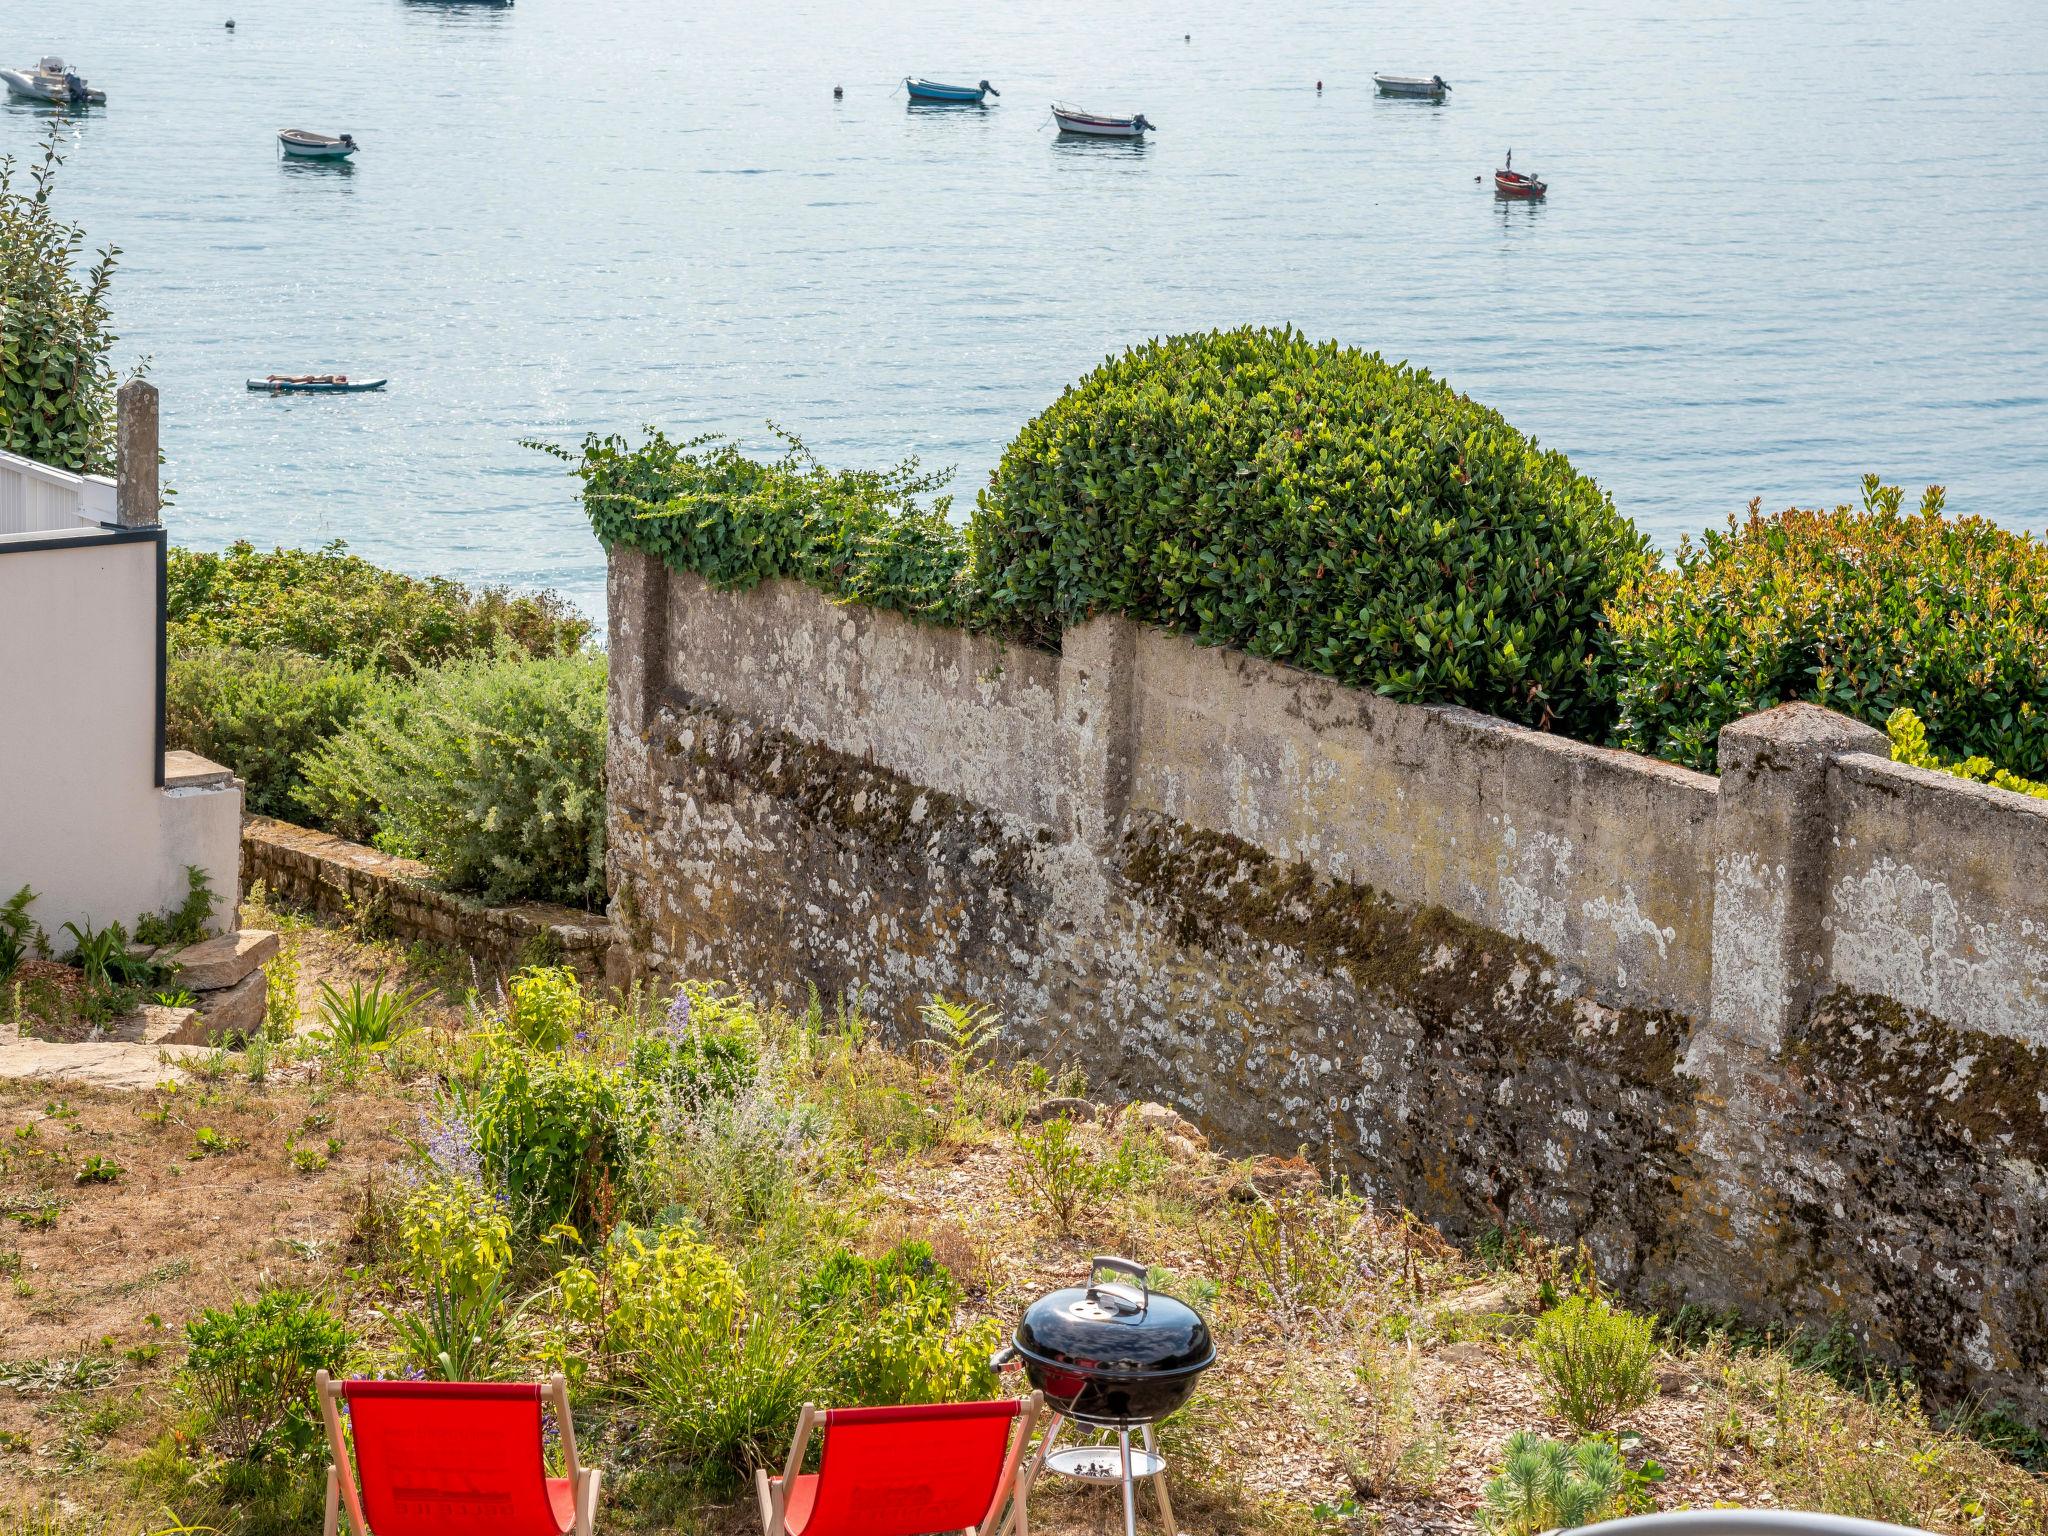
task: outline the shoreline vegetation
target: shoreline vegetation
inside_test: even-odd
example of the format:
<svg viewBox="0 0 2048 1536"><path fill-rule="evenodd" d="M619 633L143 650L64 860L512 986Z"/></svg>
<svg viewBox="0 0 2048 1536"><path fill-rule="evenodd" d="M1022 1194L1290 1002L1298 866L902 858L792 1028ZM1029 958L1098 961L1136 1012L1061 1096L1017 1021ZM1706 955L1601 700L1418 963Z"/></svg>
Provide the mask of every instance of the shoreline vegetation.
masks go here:
<svg viewBox="0 0 2048 1536"><path fill-rule="evenodd" d="M1841 1337L1774 1339L1718 1318L1633 1316L1613 1303L1584 1257L1512 1230L1461 1251L1406 1213L1346 1191L1301 1158L1226 1159L1163 1106L1104 1103L1078 1073L1011 1057L999 1017L934 998L917 1039L889 1044L856 1010L819 1001L780 1010L710 982L603 997L545 964L480 987L462 956L375 943L264 905L258 890L245 919L283 930L294 981L263 1035L145 1093L0 1083L0 1262L9 1284L0 1297L0 1531L10 1536L100 1536L181 1526L251 1536L314 1528L325 1461L307 1390L313 1370L515 1378L568 1372L585 1461L607 1467L606 1528L736 1536L756 1519L742 1472L779 1457L800 1402L887 1402L997 1391L986 1357L1033 1296L1074 1279L1094 1251L1128 1251L1212 1322L1220 1361L1163 1436L1184 1528L1194 1533L1514 1533L1631 1509L1774 1503L1898 1521L1955 1536L2048 1531L2041 1441L1981 1408L1943 1419ZM1034 1525L1053 1536L1105 1532L1118 1520L1110 1494L1045 1480L1033 1500Z"/></svg>

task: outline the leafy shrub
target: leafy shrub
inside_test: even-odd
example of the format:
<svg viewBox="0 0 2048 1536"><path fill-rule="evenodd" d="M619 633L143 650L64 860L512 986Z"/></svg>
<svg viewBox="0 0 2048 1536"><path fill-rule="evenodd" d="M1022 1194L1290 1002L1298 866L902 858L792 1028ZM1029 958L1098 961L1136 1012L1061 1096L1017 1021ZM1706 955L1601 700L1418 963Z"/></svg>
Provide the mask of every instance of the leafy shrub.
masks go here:
<svg viewBox="0 0 2048 1536"><path fill-rule="evenodd" d="M0 906L0 985L10 981L21 962L31 953L37 928L27 911L36 899L36 894L28 885L24 885Z"/></svg>
<svg viewBox="0 0 2048 1536"><path fill-rule="evenodd" d="M746 1290L733 1264L685 1228L670 1228L654 1234L622 1226L592 1258L571 1260L557 1276L556 1310L588 1331L602 1352L625 1357L626 1374L636 1372L640 1353L651 1341L708 1326L723 1330L746 1303Z"/></svg>
<svg viewBox="0 0 2048 1536"><path fill-rule="evenodd" d="M831 1402L865 1406L977 1399L993 1394L997 1381L988 1359L1001 1340L1001 1325L985 1318L957 1331L953 1322L961 1293L952 1275L936 1262L929 1242L910 1241L899 1244L877 1259L864 1259L844 1249L835 1250L800 1286L799 1312L832 1328L833 1340L826 1367Z"/></svg>
<svg viewBox="0 0 2048 1536"><path fill-rule="evenodd" d="M1076 1138L1073 1120L1063 1115L1050 1117L1035 1129L1021 1129L1014 1139L1018 1155L1011 1182L1037 1212L1052 1221L1064 1235L1075 1235L1077 1218L1088 1201L1102 1190L1101 1170L1093 1153Z"/></svg>
<svg viewBox="0 0 2048 1536"><path fill-rule="evenodd" d="M1482 1502L1476 1516L1481 1529L1493 1536L1537 1536L1546 1531L1574 1528L1604 1518L1623 1491L1626 1468L1613 1443L1601 1437L1589 1438L1572 1447L1525 1431L1509 1436L1500 1469L1482 1490Z"/></svg>
<svg viewBox="0 0 2048 1536"><path fill-rule="evenodd" d="M700 986L693 1000L690 990L679 986L659 1026L635 1038L630 1056L635 1077L689 1109L713 1099L733 1097L756 1078L759 1062L752 1036L750 1011L742 1001L722 997Z"/></svg>
<svg viewBox="0 0 2048 1536"><path fill-rule="evenodd" d="M218 899L212 888L209 874L201 866L187 865L186 870L187 893L178 906L159 913L143 914L136 923L135 936L136 942L157 947L182 947L199 942L204 936Z"/></svg>
<svg viewBox="0 0 2048 1536"><path fill-rule="evenodd" d="M305 1292L279 1286L223 1311L209 1307L186 1326L188 1353L186 1370L196 1399L206 1412L214 1438L225 1454L242 1458L307 1451L320 1439L318 1412L312 1394L314 1373L321 1368L339 1374L355 1344L347 1326L320 1301Z"/></svg>
<svg viewBox="0 0 2048 1536"><path fill-rule="evenodd" d="M1710 771L1715 766L1719 728L1745 714L1802 698L1880 726L1901 706L1914 709L1932 747L1948 754L1989 759L2020 775L2048 778L2048 546L1977 517L1946 518L1941 488L1929 486L1916 513L1903 512L1900 489L1865 477L1861 509L1791 510L1766 518L1754 503L1747 518L1678 549L1675 569L1653 571L1621 592L1609 611L1621 713L1615 743Z"/></svg>
<svg viewBox="0 0 2048 1536"><path fill-rule="evenodd" d="M377 689L376 678L366 670L281 649L255 650L233 646L182 644L171 652L167 671L166 730L168 743L227 765L245 781L245 806L254 814L290 819L301 811L302 759L356 717Z"/></svg>
<svg viewBox="0 0 2048 1536"><path fill-rule="evenodd" d="M1118 612L1406 699L1463 703L1520 721L1580 733L1603 731L1608 711L1594 660L1603 606L1646 567L1648 542L1561 453L1541 451L1501 417L1422 371L1287 330L1248 329L1156 340L1103 363L1026 426L1006 451L979 503L969 537L989 621L1046 639L1096 613Z"/></svg>
<svg viewBox="0 0 2048 1536"><path fill-rule="evenodd" d="M1893 712L1886 722L1893 760L1913 766L1946 773L1975 782L1984 782L2031 797L2048 798L2048 783L2021 777L1981 756L1975 756L1952 762L1944 760L1928 743L1925 726L1913 709L1902 707Z"/></svg>
<svg viewBox="0 0 2048 1536"><path fill-rule="evenodd" d="M503 1190L514 1226L527 1232L544 1231L558 1222L602 1228L629 1160L644 1137L629 1087L605 1064L582 1055L535 1051L506 1040L487 1051L477 1085L456 1112L470 1126L485 1175Z"/></svg>
<svg viewBox="0 0 2048 1536"><path fill-rule="evenodd" d="M411 686L381 693L331 741L303 760L303 803L339 830L374 828L374 842L386 851L423 860L452 888L474 891L492 903L535 898L593 905L604 896L606 667L602 656L581 655L532 660L503 658L454 663L420 675Z"/></svg>
<svg viewBox="0 0 2048 1536"><path fill-rule="evenodd" d="M1579 1293L1539 1317L1531 1339L1532 1356L1543 1381L1547 1403L1574 1430L1582 1434L1603 1429L1648 1401L1655 1391L1653 1368L1656 1355L1655 1320L1610 1307L1605 1299Z"/></svg>
<svg viewBox="0 0 2048 1536"><path fill-rule="evenodd" d="M940 490L948 476L922 473L914 459L882 471L832 471L821 465L795 436L780 434L786 451L772 463L750 459L731 440L705 435L676 443L650 427L646 442L636 447L617 437L586 437L580 457L553 445L532 444L573 464L594 530L605 547L638 549L726 588L745 588L778 576L803 581L842 599L888 608L935 622L966 622L972 611L972 594L965 581L966 542L948 518L950 497L922 507L917 499Z"/></svg>
<svg viewBox="0 0 2048 1536"><path fill-rule="evenodd" d="M106 299L118 250L108 246L82 275L73 269L85 242L81 228L58 221L51 203L59 155L59 131L53 124L40 161L30 171L31 191L17 189L13 157L0 157L0 448L71 471L100 471L112 468L115 449L115 378L108 356L115 341Z"/></svg>
<svg viewBox="0 0 2048 1536"><path fill-rule="evenodd" d="M403 675L451 660L511 652L541 657L572 654L587 640L591 626L554 595L516 596L499 587L474 591L453 580L407 576L350 555L340 540L317 550L279 548L265 554L240 540L218 554L175 549L169 555L167 600L172 639L177 644L252 650L286 649L348 667Z"/></svg>
<svg viewBox="0 0 2048 1536"><path fill-rule="evenodd" d="M579 977L567 966L531 966L512 976L507 989L507 1023L512 1033L527 1045L541 1049L559 1049L569 1043L584 1021L587 1007Z"/></svg>
<svg viewBox="0 0 2048 1536"><path fill-rule="evenodd" d="M508 1271L512 1262L512 1225L505 1211L477 1182L437 1176L424 1181L408 1195L399 1212L400 1245L406 1269L418 1283L445 1291L469 1303L485 1296Z"/></svg>

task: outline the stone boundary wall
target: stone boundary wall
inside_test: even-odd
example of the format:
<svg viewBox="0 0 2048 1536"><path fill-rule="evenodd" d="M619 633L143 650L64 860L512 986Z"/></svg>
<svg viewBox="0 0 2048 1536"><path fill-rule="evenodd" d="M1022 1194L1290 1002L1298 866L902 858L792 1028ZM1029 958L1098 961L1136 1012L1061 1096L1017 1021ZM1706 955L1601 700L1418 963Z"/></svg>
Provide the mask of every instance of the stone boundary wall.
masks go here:
<svg viewBox="0 0 2048 1536"><path fill-rule="evenodd" d="M362 921L395 939L449 945L469 953L493 971L510 971L539 954L593 974L602 968L614 934L604 917L553 904L527 903L497 907L431 886L428 867L322 832L259 816L245 821L241 843L241 883L245 893L259 879L273 895L290 904L333 918Z"/></svg>
<svg viewBox="0 0 2048 1536"><path fill-rule="evenodd" d="M641 971L734 975L772 992L853 992L883 1021L907 1029L929 992L975 997L1003 1009L1013 1050L1074 1061L1127 1094L1164 1098L1242 1152L1311 1149L1332 1168L1463 1235L1517 1223L1590 1248L1605 1278L1653 1304L1734 1308L1756 1321L1846 1322L1878 1353L1914 1364L1935 1387L1978 1393L2048 1421L2048 804L1891 763L1882 734L1812 706L1786 706L1724 730L1719 779L1448 708L1412 706L1114 618L1068 631L1057 655L846 606L790 582L730 594L623 550L611 556L610 826L616 980Z"/></svg>

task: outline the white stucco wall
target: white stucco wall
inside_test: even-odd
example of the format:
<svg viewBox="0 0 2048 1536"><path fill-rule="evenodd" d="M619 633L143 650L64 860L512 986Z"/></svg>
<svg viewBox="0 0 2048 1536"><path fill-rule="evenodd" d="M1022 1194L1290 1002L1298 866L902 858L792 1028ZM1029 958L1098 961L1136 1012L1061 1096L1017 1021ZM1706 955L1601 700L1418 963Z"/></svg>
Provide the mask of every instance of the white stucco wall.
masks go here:
<svg viewBox="0 0 2048 1536"><path fill-rule="evenodd" d="M232 916L237 893L240 787L215 766L182 754L166 787L156 784L160 541L109 536L83 545L27 535L0 540L0 900L27 884L38 893L31 914L62 953L65 921L127 922L182 900L188 864L207 868L217 894L216 925Z"/></svg>

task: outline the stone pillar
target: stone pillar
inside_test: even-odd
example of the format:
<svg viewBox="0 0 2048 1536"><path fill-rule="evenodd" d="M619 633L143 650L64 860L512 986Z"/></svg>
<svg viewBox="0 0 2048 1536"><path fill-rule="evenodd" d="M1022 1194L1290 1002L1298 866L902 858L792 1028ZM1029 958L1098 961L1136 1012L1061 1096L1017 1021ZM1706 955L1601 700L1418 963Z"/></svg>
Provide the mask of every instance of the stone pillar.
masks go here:
<svg viewBox="0 0 2048 1536"><path fill-rule="evenodd" d="M158 525L161 502L159 488L159 400L157 388L138 377L122 385L117 394L117 446L118 482L116 502L118 524L126 528L152 527Z"/></svg>
<svg viewBox="0 0 2048 1536"><path fill-rule="evenodd" d="M1063 633L1058 684L1058 728L1062 777L1058 799L1058 836L1097 855L1107 853L1119 835L1130 791L1137 625L1121 616L1101 616Z"/></svg>
<svg viewBox="0 0 2048 1536"><path fill-rule="evenodd" d="M1797 1151L1783 1120L1791 1095L1780 1053L1788 1034L1802 1023L1828 962L1824 891L1835 825L1827 787L1829 765L1841 755L1890 751L1883 733L1817 706L1795 702L1733 722L1720 732L1710 1008L1694 1028L1681 1070L1695 1080L1695 1175L1682 1196L1695 1209L1675 1225L1691 1233L1675 1268L1689 1275L1687 1293L1702 1304L1753 1307L1763 1298L1785 1294L1785 1275L1817 1260L1795 1208L1797 1197L1785 1175Z"/></svg>
<svg viewBox="0 0 2048 1536"><path fill-rule="evenodd" d="M1827 793L1827 767L1836 756L1864 753L1889 756L1889 742L1884 733L1818 706L1794 702L1733 722L1720 732L1710 1027L1697 1035L1774 1054L1791 1026L1803 1018L1826 962L1826 940L1822 925L1827 861L1834 830Z"/></svg>

